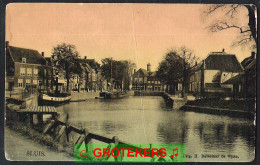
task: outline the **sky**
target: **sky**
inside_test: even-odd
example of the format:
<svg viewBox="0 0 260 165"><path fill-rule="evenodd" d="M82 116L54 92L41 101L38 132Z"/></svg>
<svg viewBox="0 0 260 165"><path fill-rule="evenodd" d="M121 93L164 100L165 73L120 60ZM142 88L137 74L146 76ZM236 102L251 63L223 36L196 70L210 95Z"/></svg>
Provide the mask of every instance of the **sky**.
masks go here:
<svg viewBox="0 0 260 165"><path fill-rule="evenodd" d="M202 11L207 5L192 4L109 4L55 3L14 3L8 5L6 9L6 41L9 41L9 45L18 47L34 49L40 52L45 52L45 57L50 57L54 46L62 43L66 43L75 45L81 57L87 56L87 58L96 60L100 63L102 58L111 57L116 60L130 60L136 63L137 68L146 68L147 63L150 63L152 70L156 70L160 62L169 49L185 46L190 49L202 60L212 51L220 51L224 48L227 53L236 54L240 62L245 58L250 56L251 50L247 47L232 47L231 45L238 35L239 31L235 30L227 30L217 33L210 33L206 28L211 20L218 19L219 15L217 14L213 17L207 18L202 15ZM239 24L244 25L248 24L247 13L241 9L239 12Z"/></svg>

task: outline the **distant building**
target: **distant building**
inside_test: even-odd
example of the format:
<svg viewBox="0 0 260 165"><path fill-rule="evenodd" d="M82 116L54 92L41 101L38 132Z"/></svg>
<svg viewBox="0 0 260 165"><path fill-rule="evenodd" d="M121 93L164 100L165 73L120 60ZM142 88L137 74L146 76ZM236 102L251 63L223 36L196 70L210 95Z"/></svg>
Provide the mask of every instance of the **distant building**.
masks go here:
<svg viewBox="0 0 260 165"><path fill-rule="evenodd" d="M89 84L89 89L93 91L101 91L103 88L103 83L104 79L102 75L101 74L100 64L98 63L93 59L86 59L87 64L91 67L92 71L90 75Z"/></svg>
<svg viewBox="0 0 260 165"><path fill-rule="evenodd" d="M39 88L47 89L48 85L48 83L47 79L49 71L52 68L48 66L46 61L44 57L44 53L40 54L38 51L31 49L22 48L11 46L9 46L9 42L7 40L6 45L6 89L9 90L21 90L26 88L27 89L32 92L34 92L37 88L41 87Z"/></svg>
<svg viewBox="0 0 260 165"><path fill-rule="evenodd" d="M88 92L90 88L91 82L92 73L92 69L87 62L87 58L85 55L84 59L79 59L79 62L82 69L83 70L82 73L80 81L80 90L82 91L86 91Z"/></svg>
<svg viewBox="0 0 260 165"><path fill-rule="evenodd" d="M147 65L147 70L140 68L138 71L134 72L132 82L132 89L135 90L144 90L159 91L163 90L163 85L161 83L159 78L157 77L156 72L152 72L151 69L151 65L149 62Z"/></svg>
<svg viewBox="0 0 260 165"><path fill-rule="evenodd" d="M207 58L197 65L193 67L189 77L189 90L190 92L199 93L236 93L241 92L243 87L242 83L236 84L228 83L228 80L236 76L243 74L243 68L239 62L234 54L228 54L224 52L224 50L221 52L211 52L207 57Z"/></svg>

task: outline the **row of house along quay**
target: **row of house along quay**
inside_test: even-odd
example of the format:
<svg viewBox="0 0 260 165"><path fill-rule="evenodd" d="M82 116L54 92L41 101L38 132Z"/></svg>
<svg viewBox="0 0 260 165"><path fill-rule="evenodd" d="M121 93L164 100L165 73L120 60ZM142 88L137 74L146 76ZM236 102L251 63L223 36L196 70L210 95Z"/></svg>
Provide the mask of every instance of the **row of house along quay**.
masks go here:
<svg viewBox="0 0 260 165"><path fill-rule="evenodd" d="M6 74L5 89L10 92L5 97L19 97L16 99L22 99L28 95L36 93L38 89L44 91L55 90L55 78L58 77L58 90L61 92L65 91L67 85L67 81L65 78L65 71L57 72L55 68L51 65L51 57L45 57L44 52L40 53L36 50L18 47L9 45L8 40L6 43ZM86 56L82 59L79 59L80 65L84 71L81 76L76 74L71 77L70 82L70 87L71 91L80 91L93 92L99 91L102 89L106 89L105 85L106 83L101 75L100 66L94 59L87 59Z"/></svg>
<svg viewBox="0 0 260 165"><path fill-rule="evenodd" d="M252 53L240 63L235 54L226 53L223 48L223 50L219 52L210 52L207 57L193 67L190 72L188 77L188 81L184 83L185 87L185 93L189 96L204 97L202 96L218 95L232 97L255 98L256 74L255 70L256 64L255 52ZM5 87L8 92L7 97L21 97L17 99L22 99L28 95L36 93L37 90L47 91L54 90L56 85L55 78L58 78L58 90L61 92L65 92L67 84L67 80L65 78L65 71L57 72L55 68L51 65L51 57L45 57L44 52L40 53L36 50L11 46L7 40L6 45L6 78ZM79 92L84 91L88 92L93 91L98 92L103 90L107 90L107 81L101 74L100 64L99 64L93 59L88 59L85 55L83 59L78 59L81 67L84 72L80 75L74 74L70 80L70 90ZM156 96L161 94L153 92L168 92L172 87L161 82L156 72L151 70L151 65L149 62L146 69L141 68L136 71L136 68L132 74L130 89L136 91L141 91L155 94ZM183 84L179 81L174 86L175 95L180 96Z"/></svg>
<svg viewBox="0 0 260 165"><path fill-rule="evenodd" d="M254 117L255 111L256 81L256 61L255 52L251 52L251 54L240 63L235 54L226 53L223 48L223 50L219 52L210 52L207 57L200 62L195 64L192 68L188 76L188 81L184 83L185 87L185 94L184 98L181 98L182 87L183 85L179 80L174 86L164 85L156 75L156 71L151 71L151 64L147 63L147 69L141 68L133 74L133 82L132 89L135 90L135 95L159 95L164 97L167 104L172 107L179 109L207 113L223 114L240 116L247 117ZM172 88L173 88L175 95L171 95L167 93Z"/></svg>
<svg viewBox="0 0 260 165"><path fill-rule="evenodd" d="M255 73L256 64L255 51L240 63L237 58L235 54L227 54L224 50L220 52L210 52L207 57L200 62L195 64L195 66L191 69L188 80L185 84L186 88L186 92L192 94L212 94L217 93L229 95L241 95L246 94L251 97L255 96L255 89L256 71ZM141 68L136 71L134 71L132 88L133 90L156 91L167 91L170 87L165 85L161 83L160 79L156 75L156 71L151 71L151 65L149 62L146 69ZM182 83L176 83L175 88L176 94L182 90Z"/></svg>

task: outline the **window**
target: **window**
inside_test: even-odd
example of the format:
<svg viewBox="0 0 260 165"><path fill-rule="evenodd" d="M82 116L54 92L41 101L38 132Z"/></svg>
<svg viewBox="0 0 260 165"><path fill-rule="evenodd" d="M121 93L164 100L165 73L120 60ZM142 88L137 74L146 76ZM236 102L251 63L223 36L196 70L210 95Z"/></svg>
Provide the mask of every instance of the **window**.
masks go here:
<svg viewBox="0 0 260 165"><path fill-rule="evenodd" d="M38 84L38 80L33 80L33 84L37 85Z"/></svg>
<svg viewBox="0 0 260 165"><path fill-rule="evenodd" d="M27 74L28 76L32 76L32 68L27 68Z"/></svg>
<svg viewBox="0 0 260 165"><path fill-rule="evenodd" d="M23 87L23 79L18 79L18 87Z"/></svg>
<svg viewBox="0 0 260 165"><path fill-rule="evenodd" d="M20 75L25 75L25 68L20 68Z"/></svg>
<svg viewBox="0 0 260 165"><path fill-rule="evenodd" d="M34 69L33 73L34 75L38 75L38 69Z"/></svg>
<svg viewBox="0 0 260 165"><path fill-rule="evenodd" d="M26 63L26 58L22 58L22 63Z"/></svg>
<svg viewBox="0 0 260 165"><path fill-rule="evenodd" d="M30 79L26 79L26 86L29 86L31 84L31 80Z"/></svg>

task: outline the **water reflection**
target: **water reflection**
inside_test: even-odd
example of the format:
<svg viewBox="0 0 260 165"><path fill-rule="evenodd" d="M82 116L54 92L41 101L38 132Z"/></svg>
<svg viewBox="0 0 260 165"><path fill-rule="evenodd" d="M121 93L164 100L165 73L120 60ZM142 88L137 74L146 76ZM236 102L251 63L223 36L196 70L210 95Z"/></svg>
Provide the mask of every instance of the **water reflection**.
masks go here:
<svg viewBox="0 0 260 165"><path fill-rule="evenodd" d="M69 114L69 123L80 127L89 129L90 132L101 134L109 137L118 136L121 140L133 143L147 144L151 143L158 144L186 144L187 153L191 154L204 153L214 153L235 154L240 155L240 159L246 161L252 159L254 156L255 136L253 121L248 121L245 119L192 112L186 112L179 110L171 109L167 108L162 97L148 97L131 97L115 100L89 100L85 102L71 103L58 108L62 116ZM207 159L202 161L208 161Z"/></svg>

